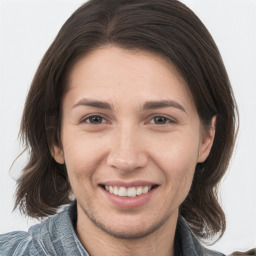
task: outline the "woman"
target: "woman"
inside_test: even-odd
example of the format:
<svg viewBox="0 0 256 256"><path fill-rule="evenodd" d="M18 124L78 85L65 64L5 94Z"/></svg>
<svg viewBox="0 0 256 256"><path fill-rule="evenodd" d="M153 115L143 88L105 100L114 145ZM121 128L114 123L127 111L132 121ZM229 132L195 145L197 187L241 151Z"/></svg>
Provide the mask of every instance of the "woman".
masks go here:
<svg viewBox="0 0 256 256"><path fill-rule="evenodd" d="M236 137L236 105L226 71L217 48L208 31L194 13L178 1L134 1L92 0L82 6L69 18L46 53L36 73L27 98L21 126L21 133L31 157L18 182L16 205L29 216L40 218L54 215L62 205L69 204L62 212L25 232L16 232L0 236L0 250L5 255L54 255L224 255L204 248L197 239L219 237L225 232L225 216L217 200L217 187L228 166Z"/></svg>

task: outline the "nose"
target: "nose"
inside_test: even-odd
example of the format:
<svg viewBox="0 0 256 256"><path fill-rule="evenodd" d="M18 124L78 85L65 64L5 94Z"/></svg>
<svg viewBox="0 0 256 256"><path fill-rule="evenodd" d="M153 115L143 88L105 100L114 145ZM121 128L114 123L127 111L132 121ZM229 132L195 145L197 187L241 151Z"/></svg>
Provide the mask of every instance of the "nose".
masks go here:
<svg viewBox="0 0 256 256"><path fill-rule="evenodd" d="M138 131L127 126L126 127L120 128L118 130L113 137L111 142L109 154L107 158L107 164L113 168L115 168L124 173L131 172L143 167L146 166L148 160L145 147L143 145L142 139Z"/></svg>

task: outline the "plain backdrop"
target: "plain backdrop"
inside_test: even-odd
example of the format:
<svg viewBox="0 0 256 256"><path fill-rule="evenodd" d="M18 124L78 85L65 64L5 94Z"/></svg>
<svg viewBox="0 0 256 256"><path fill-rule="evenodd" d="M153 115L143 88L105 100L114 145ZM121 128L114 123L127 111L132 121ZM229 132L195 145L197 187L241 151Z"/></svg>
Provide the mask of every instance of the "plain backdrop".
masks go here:
<svg viewBox="0 0 256 256"><path fill-rule="evenodd" d="M256 99L256 0L183 0L200 18L209 30L216 42L221 53L231 81L240 111L240 130L237 143L230 167L221 185L221 200L227 219L227 229L221 240L211 247L227 254L235 250L244 250L256 246ZM27 92L36 69L42 57L64 22L84 1L78 0L7 0L0 2L0 144L0 192L0 233L16 230L25 230L38 221L30 219L21 216L18 211L12 212L14 202L15 182L26 159L26 155L22 156L14 165L13 169L9 170L13 161L22 150L17 139L22 110Z"/></svg>

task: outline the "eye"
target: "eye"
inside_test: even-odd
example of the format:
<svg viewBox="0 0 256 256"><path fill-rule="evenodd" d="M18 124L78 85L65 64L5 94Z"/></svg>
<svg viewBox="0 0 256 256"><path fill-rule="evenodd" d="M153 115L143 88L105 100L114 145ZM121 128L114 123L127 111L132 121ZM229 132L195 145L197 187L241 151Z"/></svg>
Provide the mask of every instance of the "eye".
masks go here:
<svg viewBox="0 0 256 256"><path fill-rule="evenodd" d="M106 121L102 116L98 115L93 115L83 118L81 122L86 123L97 125L98 124L106 123Z"/></svg>
<svg viewBox="0 0 256 256"><path fill-rule="evenodd" d="M151 119L150 123L161 125L164 125L170 123L175 123L175 121L169 118L162 116L156 116L152 119Z"/></svg>

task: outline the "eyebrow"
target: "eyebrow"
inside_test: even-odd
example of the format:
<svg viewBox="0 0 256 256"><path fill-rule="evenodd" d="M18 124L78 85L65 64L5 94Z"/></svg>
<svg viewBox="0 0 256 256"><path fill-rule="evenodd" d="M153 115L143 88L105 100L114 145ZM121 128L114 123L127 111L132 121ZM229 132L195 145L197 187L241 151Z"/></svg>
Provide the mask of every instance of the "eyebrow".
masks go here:
<svg viewBox="0 0 256 256"><path fill-rule="evenodd" d="M162 100L158 101L148 101L144 103L141 109L142 110L149 110L153 109L166 108L170 107L178 109L186 113L186 111L184 107L179 103L175 101L171 100ZM83 98L75 104L72 108L74 108L80 106L87 106L94 107L102 109L112 110L114 109L113 105L108 103L108 102L101 101L90 99Z"/></svg>
<svg viewBox="0 0 256 256"><path fill-rule="evenodd" d="M92 100L84 98L82 99L75 104L72 108L74 108L80 106L87 106L99 108L103 109L112 110L113 110L113 106L110 104L106 102L96 100Z"/></svg>
<svg viewBox="0 0 256 256"><path fill-rule="evenodd" d="M155 109L162 108L167 108L169 107L176 108L186 113L186 111L184 107L179 103L175 101L171 100L163 100L159 101L151 101L145 102L142 109L145 110Z"/></svg>

